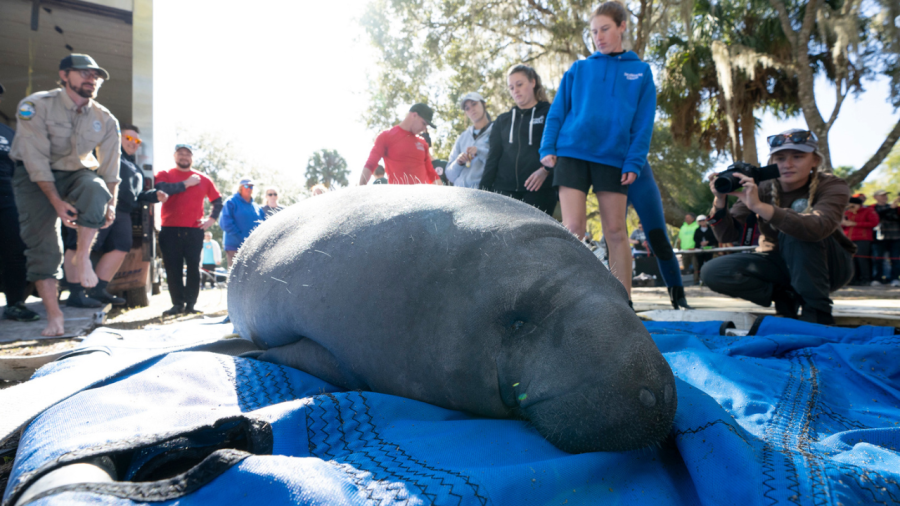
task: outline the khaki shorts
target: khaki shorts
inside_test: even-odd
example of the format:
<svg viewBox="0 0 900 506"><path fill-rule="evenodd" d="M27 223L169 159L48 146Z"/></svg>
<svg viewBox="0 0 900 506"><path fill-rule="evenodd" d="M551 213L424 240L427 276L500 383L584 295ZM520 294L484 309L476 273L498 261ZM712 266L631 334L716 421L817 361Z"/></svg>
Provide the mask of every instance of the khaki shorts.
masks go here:
<svg viewBox="0 0 900 506"><path fill-rule="evenodd" d="M17 162L13 179L13 187L19 216L20 234L26 246L27 280L31 282L46 279L60 277L63 257L63 248L60 235L61 224L55 210L38 185L31 181L24 166ZM57 191L63 200L73 205L78 211L77 224L84 227L99 229L105 222L106 208L112 196L102 178L94 171L84 169L76 171L53 171Z"/></svg>

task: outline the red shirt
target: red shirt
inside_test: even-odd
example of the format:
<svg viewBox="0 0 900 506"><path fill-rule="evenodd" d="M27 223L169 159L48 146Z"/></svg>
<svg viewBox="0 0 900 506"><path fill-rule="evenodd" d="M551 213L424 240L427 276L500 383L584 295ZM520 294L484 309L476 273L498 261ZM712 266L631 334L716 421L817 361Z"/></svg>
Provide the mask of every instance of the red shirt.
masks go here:
<svg viewBox="0 0 900 506"><path fill-rule="evenodd" d="M185 181L192 175L200 176L200 183L188 188L183 192L170 196L166 202L162 204L161 213L163 227L182 227L199 228L204 214L203 205L204 198L208 198L210 202L220 198L220 194L217 190L213 181L203 174L193 170L186 171L174 168L167 171L163 171L156 174L155 181L160 182L176 183Z"/></svg>
<svg viewBox="0 0 900 506"><path fill-rule="evenodd" d="M380 159L384 159L385 171L390 184L430 184L439 178L432 165L428 145L424 139L398 126L382 132L377 138L365 165L370 171L374 172Z"/></svg>
<svg viewBox="0 0 900 506"><path fill-rule="evenodd" d="M857 225L850 227L844 227L842 232L852 241L873 241L873 228L880 223L880 219L878 215L872 207L860 207L855 214L845 210L844 218L849 221L854 221Z"/></svg>

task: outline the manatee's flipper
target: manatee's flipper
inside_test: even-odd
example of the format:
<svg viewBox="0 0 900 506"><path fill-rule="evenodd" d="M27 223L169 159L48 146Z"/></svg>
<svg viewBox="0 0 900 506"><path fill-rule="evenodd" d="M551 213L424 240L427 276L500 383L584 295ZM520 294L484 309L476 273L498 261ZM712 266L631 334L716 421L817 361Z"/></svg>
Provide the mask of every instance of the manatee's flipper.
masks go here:
<svg viewBox="0 0 900 506"><path fill-rule="evenodd" d="M303 338L297 342L282 346L268 349L257 358L261 360L298 369L339 387L351 390L370 390L367 385L346 370L332 353L316 342L308 338Z"/></svg>

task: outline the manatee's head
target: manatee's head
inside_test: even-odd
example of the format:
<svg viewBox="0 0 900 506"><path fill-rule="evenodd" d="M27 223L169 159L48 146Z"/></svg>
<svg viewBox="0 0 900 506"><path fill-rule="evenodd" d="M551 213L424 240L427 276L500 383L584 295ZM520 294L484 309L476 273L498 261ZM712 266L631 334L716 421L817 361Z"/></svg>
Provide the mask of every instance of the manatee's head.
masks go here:
<svg viewBox="0 0 900 506"><path fill-rule="evenodd" d="M677 407L674 375L647 331L625 301L618 297L587 297L530 328L528 323L521 324L520 336L504 340L504 362L499 369L501 395L505 403L515 402L522 413L546 439L559 448L570 453L601 451L628 451L658 444L669 434Z"/></svg>

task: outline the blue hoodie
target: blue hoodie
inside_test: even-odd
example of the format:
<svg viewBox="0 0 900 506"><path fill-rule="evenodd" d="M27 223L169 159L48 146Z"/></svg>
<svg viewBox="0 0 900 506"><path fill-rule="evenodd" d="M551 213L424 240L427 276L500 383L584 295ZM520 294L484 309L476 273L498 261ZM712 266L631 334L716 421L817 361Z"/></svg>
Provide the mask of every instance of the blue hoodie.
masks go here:
<svg viewBox="0 0 900 506"><path fill-rule="evenodd" d="M622 168L622 172L632 172L639 174L647 159L656 111L656 91L650 66L640 60L633 51L613 57L596 52L587 59L575 62L564 75L546 120L539 156L555 155L579 159Z"/></svg>
<svg viewBox="0 0 900 506"><path fill-rule="evenodd" d="M224 243L226 251L237 251L241 245L255 228L265 219L265 213L259 205L254 202L247 202L238 194L234 194L225 202L219 225L224 231Z"/></svg>

